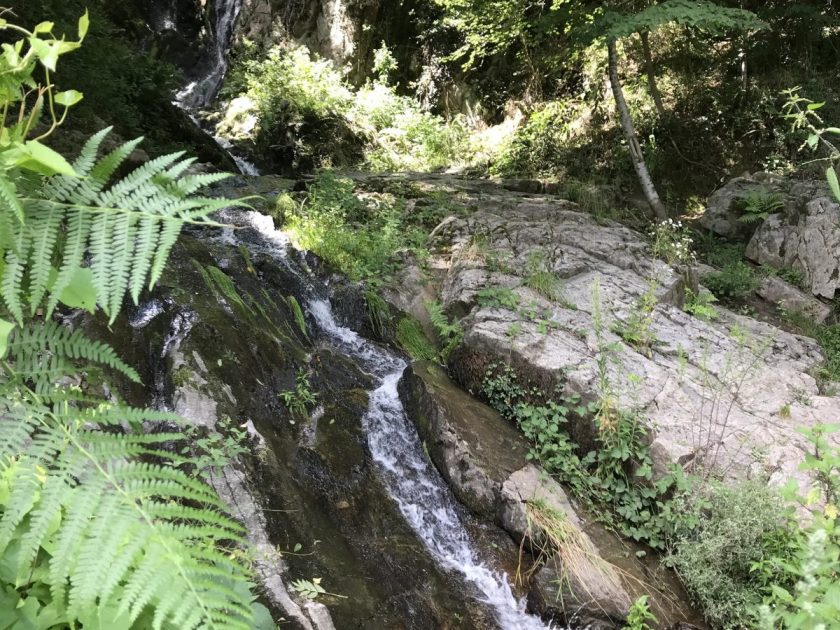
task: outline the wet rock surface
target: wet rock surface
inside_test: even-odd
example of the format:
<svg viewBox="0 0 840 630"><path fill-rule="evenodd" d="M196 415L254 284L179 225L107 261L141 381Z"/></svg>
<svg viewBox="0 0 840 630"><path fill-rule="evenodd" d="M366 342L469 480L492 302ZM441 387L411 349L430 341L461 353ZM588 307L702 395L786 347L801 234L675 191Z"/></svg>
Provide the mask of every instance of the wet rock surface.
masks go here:
<svg viewBox="0 0 840 630"><path fill-rule="evenodd" d="M454 385L438 365L420 361L407 370L400 384L400 394L424 441L430 457L461 501L473 511L490 518L533 554L520 568L528 579L528 595L530 604L545 617L582 627L621 628L628 608L634 599L646 591L642 585L654 581L662 592L653 594L652 604L664 623L683 621L691 608L677 596L663 596L674 578L661 573L653 576L642 564L628 560L626 549L616 553L615 541L601 550L594 540L604 542L613 537L595 524L571 502L561 486L527 461L528 444L519 431L495 412ZM553 553L543 530L535 524L531 512L535 506L561 516L566 541L573 541L573 553Z"/></svg>
<svg viewBox="0 0 840 630"><path fill-rule="evenodd" d="M179 412L206 434L226 432L225 426L244 426L250 434L245 454L215 473L212 482L243 522L260 554L255 567L265 587L265 601L294 627L315 628L476 628L494 627L491 614L453 574L441 570L406 522L376 471L360 420L367 409L371 377L325 341L305 307L311 273L292 256L288 267L263 252L276 246L245 227L236 237L250 246L245 250L220 231L187 231L172 256L164 282L148 300L116 324L125 355L144 374L145 387L124 386L124 397L140 404L156 403ZM305 371L317 400L303 415L289 413L278 393L294 389L299 372ZM295 580L317 578L330 593L312 602L298 596L289 585ZM304 304L304 322L297 320L292 297Z"/></svg>

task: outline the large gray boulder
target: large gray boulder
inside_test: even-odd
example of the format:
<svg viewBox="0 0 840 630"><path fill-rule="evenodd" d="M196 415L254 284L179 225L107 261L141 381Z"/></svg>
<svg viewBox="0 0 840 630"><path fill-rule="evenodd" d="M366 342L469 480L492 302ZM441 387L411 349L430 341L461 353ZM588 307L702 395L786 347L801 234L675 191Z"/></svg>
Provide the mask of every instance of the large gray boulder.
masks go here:
<svg viewBox="0 0 840 630"><path fill-rule="evenodd" d="M712 194L700 222L707 229L725 237L749 240L746 255L751 261L778 269L789 268L804 273L806 286L814 296L831 299L840 285L840 207L831 194L826 183L821 181L796 181L764 173L733 179ZM774 196L779 203L779 210L757 225L753 223L748 224L738 220L743 212L743 202L752 195Z"/></svg>
<svg viewBox="0 0 840 630"><path fill-rule="evenodd" d="M808 201L794 212L771 216L759 227L748 244L746 256L755 262L777 268L793 268L803 272L808 287L813 294L831 300L840 286L840 205L832 198L821 196Z"/></svg>
<svg viewBox="0 0 840 630"><path fill-rule="evenodd" d="M463 316L464 338L448 364L456 380L471 392L480 392L488 367L499 363L512 365L522 378L550 391L559 386L565 394L578 394L585 400L595 400L606 386L622 408L636 410L647 431L656 474L663 474L671 465L679 464L731 480L760 476L779 484L794 476L807 483L797 468L808 446L796 428L829 421L840 414L840 397L824 394L812 374L824 359L814 341L720 307L717 321L703 321L682 311L683 275L652 257L643 235L615 223L595 220L571 203L556 199L480 191L471 203L481 209L467 217L450 218L436 230L434 247L445 253L433 264L445 270L440 297L449 314ZM550 300L534 290L529 261L542 256L551 272L562 279L561 297ZM590 417L570 420L572 437L586 449L594 444L595 429ZM631 343L615 331L637 324L641 314L643 331L653 340L648 346ZM505 304L478 296L487 286L506 293ZM648 309L640 306L647 295Z"/></svg>

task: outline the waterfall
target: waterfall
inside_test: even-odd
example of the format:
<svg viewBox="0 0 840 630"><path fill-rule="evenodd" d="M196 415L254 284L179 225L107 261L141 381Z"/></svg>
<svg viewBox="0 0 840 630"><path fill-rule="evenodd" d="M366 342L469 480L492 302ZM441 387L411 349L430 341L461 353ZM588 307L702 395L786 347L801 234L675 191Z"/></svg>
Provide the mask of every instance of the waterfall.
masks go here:
<svg viewBox="0 0 840 630"><path fill-rule="evenodd" d="M215 0L214 7L214 25L212 37L211 65L206 75L199 79L190 83L176 95L177 102L187 109L196 109L208 106L218 93L228 68L227 55L235 27L242 5L243 0Z"/></svg>
<svg viewBox="0 0 840 630"><path fill-rule="evenodd" d="M271 254L278 263L294 271L296 276L305 282L307 296L303 300L326 342L350 358L374 378L374 385L369 394L369 406L363 420L367 442L380 476L401 513L434 560L444 570L460 576L478 598L492 610L499 627L505 630L545 630L546 626L539 618L526 613L524 603L514 597L506 574L492 569L482 561L459 515L457 500L424 453L419 435L407 415L397 392L397 385L407 365L402 358L337 323L329 299L329 288L316 281L288 258L290 246L286 235L274 229L272 220L256 213L228 210L224 220L253 228L262 237L256 243L239 229L219 237L228 241L235 239L253 249Z"/></svg>

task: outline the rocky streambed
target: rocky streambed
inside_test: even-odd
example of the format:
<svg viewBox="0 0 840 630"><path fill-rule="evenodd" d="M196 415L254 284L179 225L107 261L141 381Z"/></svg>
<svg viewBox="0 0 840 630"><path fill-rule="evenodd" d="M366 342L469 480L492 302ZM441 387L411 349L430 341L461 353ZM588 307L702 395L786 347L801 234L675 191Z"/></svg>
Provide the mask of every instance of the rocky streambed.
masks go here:
<svg viewBox="0 0 840 630"><path fill-rule="evenodd" d="M717 321L703 321L683 312L684 275L651 257L643 236L617 223L598 221L558 197L513 192L490 182L420 176L399 178L419 190L445 192L467 210L445 219L431 235L433 252L425 271L408 266L401 281L386 291L394 321L409 313L428 323L423 301L437 298L451 318L460 318L465 332L446 369L428 362L413 363L395 347L390 328L372 321L360 286L347 282L310 255L295 250L267 215L231 211L219 217L236 228L186 231L175 252L163 285L115 326L123 354L143 372L145 387L122 384L128 401L174 409L197 427L197 435L229 436L242 426L245 450L227 466L211 468L210 479L247 527L256 549L255 568L277 620L302 628L464 628L621 627L630 604L647 593L663 627L698 621L678 583L649 553L605 530L527 458L529 446L516 428L468 392L479 394L488 365L508 364L545 387L595 398L599 338L606 338L616 354L608 369L617 396L644 411L653 460L659 472L675 463L731 479L769 478L771 483L793 474L803 446L796 428L836 416L840 402L810 375L823 359L815 342L721 308ZM559 554L545 553L528 511L536 501L560 513L584 560L571 565ZM642 351L614 331L650 292L652 344ZM271 176L238 179L219 192L232 196L276 194L301 184ZM549 299L528 285L528 270L536 260L562 279L562 294ZM578 444L594 438L591 420L581 416L569 426ZM307 389L309 403L293 414L282 393ZM489 286L517 297L503 304L478 298ZM299 582L317 579L327 593L309 600ZM359 177L358 185L372 191L395 178Z"/></svg>

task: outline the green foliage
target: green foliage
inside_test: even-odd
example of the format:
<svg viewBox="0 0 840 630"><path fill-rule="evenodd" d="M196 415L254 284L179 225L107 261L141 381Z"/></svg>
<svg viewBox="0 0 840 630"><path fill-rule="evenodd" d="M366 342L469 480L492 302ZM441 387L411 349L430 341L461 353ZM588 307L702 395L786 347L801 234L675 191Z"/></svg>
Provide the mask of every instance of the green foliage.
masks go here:
<svg viewBox="0 0 840 630"><path fill-rule="evenodd" d="M625 625L623 630L654 630L650 624L657 624L658 621L656 617L651 611L648 604L648 595L643 595L634 601L628 612Z"/></svg>
<svg viewBox="0 0 840 630"><path fill-rule="evenodd" d="M436 332L441 342L442 348L439 354L441 360L445 363L453 350L461 343L464 333L463 327L458 319L450 321L439 302L426 302L425 307L429 315L430 321Z"/></svg>
<svg viewBox="0 0 840 630"><path fill-rule="evenodd" d="M840 381L840 325L829 325L821 327L817 330L816 337L821 346L826 359L821 369L821 375L829 380L836 381Z"/></svg>
<svg viewBox="0 0 840 630"><path fill-rule="evenodd" d="M476 296L478 304L482 307L489 308L504 308L509 310L516 311L520 303L520 296L508 287L484 287L478 291Z"/></svg>
<svg viewBox="0 0 840 630"><path fill-rule="evenodd" d="M777 213L784 208L784 199L779 193L771 193L761 190L756 190L747 195L740 204L742 213L738 218L739 222L751 224L765 220L771 214Z"/></svg>
<svg viewBox="0 0 840 630"><path fill-rule="evenodd" d="M733 300L742 300L752 295L759 285L759 279L753 267L741 261L728 263L719 271L706 274L701 281L717 298Z"/></svg>
<svg viewBox="0 0 840 630"><path fill-rule="evenodd" d="M295 389L282 391L278 395L292 416L291 424L295 424L295 418L305 418L309 408L317 403L318 397L316 393L312 390L310 382L310 373L301 368L296 375Z"/></svg>
<svg viewBox="0 0 840 630"><path fill-rule="evenodd" d="M828 162L825 173L829 187L836 200L840 203L840 182L836 173L835 165L840 158L840 151L830 138L840 134L840 127L827 127L818 111L824 106L825 102L818 103L799 95L800 86L783 91L786 101L783 107L784 117L790 121L793 132L804 131L808 134L806 139L800 149L808 147L813 153L821 149L828 155L820 160Z"/></svg>
<svg viewBox="0 0 840 630"><path fill-rule="evenodd" d="M88 256L91 286L96 302L113 322L121 307L124 294L128 291L136 305L141 290L158 282L169 253L185 222L205 222L208 214L229 204L226 200L197 197L192 194L201 188L225 178L225 174L182 175L194 160L180 160L181 153L164 156L139 167L122 179L113 182L114 172L139 141L128 142L97 161L96 156L102 141L108 133L107 129L91 137L67 174L57 174L45 183L21 181L17 184L20 220L14 221L6 214L6 241L0 245L4 262L2 273L3 299L9 311L19 323L23 320L25 309L31 316L47 296L47 315L51 314L66 289L74 282Z"/></svg>
<svg viewBox="0 0 840 630"><path fill-rule="evenodd" d="M658 280L654 278L648 281L648 285L644 293L637 298L627 318L623 321L616 321L613 326L613 331L634 348L647 356L651 356L653 347L657 340L653 328L655 317L655 309L658 303L656 293L661 286Z"/></svg>
<svg viewBox="0 0 840 630"><path fill-rule="evenodd" d="M435 360L438 356L438 351L427 337L418 321L410 316L405 316L398 322L396 330L396 338L397 344L415 360Z"/></svg>
<svg viewBox="0 0 840 630"><path fill-rule="evenodd" d="M491 168L491 174L503 176L530 176L555 178L574 143L572 124L580 113L582 104L564 100L551 102L540 105L528 118L524 125L503 145L495 156Z"/></svg>
<svg viewBox="0 0 840 630"><path fill-rule="evenodd" d="M527 274L524 284L538 293L550 301L562 301L563 297L562 290L562 281L550 268L543 251L535 251L529 255L527 263Z"/></svg>
<svg viewBox="0 0 840 630"><path fill-rule="evenodd" d="M685 311L704 321L711 321L715 320L719 317L719 313L713 305L717 300L714 295L709 292L701 289L696 293L687 288L685 302L683 308Z"/></svg>
<svg viewBox="0 0 840 630"><path fill-rule="evenodd" d="M306 323L303 311L298 301L293 295L286 296L286 301L293 315L295 322L302 334L306 337L308 337Z"/></svg>
<svg viewBox="0 0 840 630"><path fill-rule="evenodd" d="M330 61L312 56L306 48L280 45L271 49L260 59L245 60L236 70L231 85L231 90L243 89L256 105L258 117L257 140L264 145L287 144L289 135L298 135L292 153L299 167L312 158L315 167L333 165L358 166L358 152L367 167L376 170L398 171L403 170L424 171L435 170L469 160L470 151L466 127L460 119L449 121L425 111L415 99L397 94L395 87L389 85L389 75L397 69L396 60L385 46L375 53L375 70L379 79L356 90L346 83L342 75Z"/></svg>
<svg viewBox="0 0 840 630"><path fill-rule="evenodd" d="M311 250L353 280L366 280L378 283L391 277L398 268L398 264L393 258L394 253L405 244L406 235L403 226L404 216L400 207L385 201L364 200L354 195L354 185L351 180L340 178L330 171L323 171L310 189L307 201L287 217L286 226L296 244L302 248Z"/></svg>
<svg viewBox="0 0 840 630"><path fill-rule="evenodd" d="M15 45L6 43L0 65L0 103L4 112L0 139L0 321L0 610L2 627L251 627L254 607L240 547L246 546L241 526L226 515L226 508L212 488L178 467L170 445L184 438L182 432L145 433L143 423L180 425L183 421L169 413L131 408L85 391L85 379L101 369L139 383L139 376L108 346L50 319L59 301L69 308L101 308L113 323L127 293L136 301L142 289L157 282L182 224L188 221L200 222L223 203L191 194L222 176L183 176L190 162L177 155L160 158L118 179L113 174L138 142L128 143L97 160L97 152L107 130L91 138L72 165L43 143L82 96L74 91L57 92L51 77L61 55L77 49L89 26L87 14L78 21L79 42L52 36L53 23L43 22L31 32L0 19L0 30L25 38ZM47 126L37 127L43 114Z"/></svg>
<svg viewBox="0 0 840 630"><path fill-rule="evenodd" d="M180 452L185 459L185 467L194 469L197 474L209 480L220 473L224 468L239 456L250 452L247 446L247 433L244 428L236 426L227 415L216 424L215 430L208 432L202 427L191 426L184 432L188 445L182 448Z"/></svg>
<svg viewBox="0 0 840 630"><path fill-rule="evenodd" d="M663 259L670 265L691 265L697 260L693 250L693 240L689 228L680 221L675 221L668 219L655 225L650 233L652 239L651 252L655 257Z"/></svg>
<svg viewBox="0 0 840 630"><path fill-rule="evenodd" d="M755 611L772 584L780 584L778 570L757 571L753 567L766 562L777 554L788 554L790 537L796 536L796 528L781 498L763 483L752 480L733 488L715 485L694 494L680 505L681 511L703 515L690 527L679 530L668 563L676 569L692 598L699 606L708 622L714 627L729 628L756 627Z"/></svg>
<svg viewBox="0 0 840 630"><path fill-rule="evenodd" d="M651 5L634 15L622 15L607 11L603 20L596 23L603 37L617 39L630 36L643 31L651 31L670 23L676 23L682 26L715 34L737 31L761 30L767 28L767 24L760 20L754 13L741 9L728 8L715 3L702 0L665 0Z"/></svg>
<svg viewBox="0 0 840 630"><path fill-rule="evenodd" d="M583 402L578 395L549 397L538 386L524 386L511 367L494 364L488 367L482 385L482 395L502 416L516 423L532 444L529 456L549 473L558 477L580 499L591 505L602 520L635 540L644 542L657 549L664 549L675 528L690 522L695 516L681 514L673 509L673 497L680 496L688 490L689 482L679 467L655 483L651 482L652 466L645 442L645 431L635 414L614 409L607 401ZM567 426L570 419L579 422L594 421L598 429L595 447L583 456L579 455L581 448L570 437Z"/></svg>

